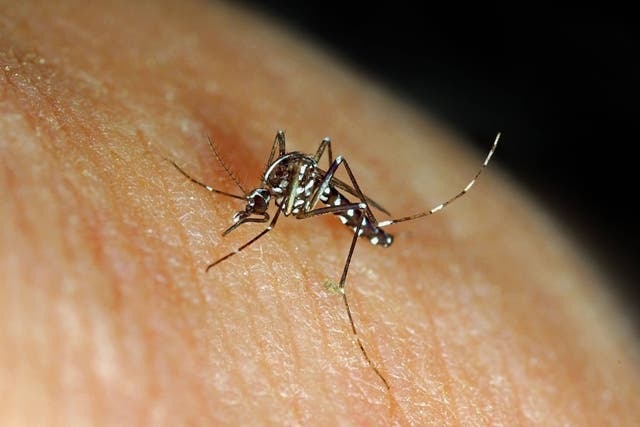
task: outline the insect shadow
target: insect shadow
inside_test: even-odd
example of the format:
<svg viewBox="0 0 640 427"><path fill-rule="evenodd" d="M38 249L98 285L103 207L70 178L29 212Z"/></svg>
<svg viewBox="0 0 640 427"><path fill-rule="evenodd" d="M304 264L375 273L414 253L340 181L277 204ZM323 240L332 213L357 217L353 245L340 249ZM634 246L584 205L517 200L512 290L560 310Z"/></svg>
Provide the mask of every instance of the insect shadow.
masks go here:
<svg viewBox="0 0 640 427"><path fill-rule="evenodd" d="M274 228L281 214L299 219L304 219L327 214L333 214L354 233L337 288L342 297L352 332L365 360L389 390L390 384L368 355L355 325L345 289L348 270L358 238L366 238L374 246L389 247L393 242L393 236L383 229L390 225L431 215L443 209L469 191L488 164L498 144L500 137L498 133L483 163L466 186L454 196L430 209L408 216L380 221L376 219L372 208L391 216L387 210L363 193L346 159L341 156L333 157L330 137L323 139L314 155L306 154L297 151L287 152L284 132L280 130L276 135L259 187L247 192L223 161L212 139L208 138L209 145L216 158L243 194L234 194L215 189L194 178L173 161L169 160L181 174L194 183L213 193L245 201L245 209L234 213L233 224L222 233L226 235L245 223L270 223L263 231L236 249L208 265L206 271L235 255L254 243ZM345 169L350 183L341 182L335 175L341 165ZM318 165L325 152L328 159L328 167L325 171ZM272 199L276 207L272 219L268 212ZM355 202L350 201L345 192L356 198Z"/></svg>

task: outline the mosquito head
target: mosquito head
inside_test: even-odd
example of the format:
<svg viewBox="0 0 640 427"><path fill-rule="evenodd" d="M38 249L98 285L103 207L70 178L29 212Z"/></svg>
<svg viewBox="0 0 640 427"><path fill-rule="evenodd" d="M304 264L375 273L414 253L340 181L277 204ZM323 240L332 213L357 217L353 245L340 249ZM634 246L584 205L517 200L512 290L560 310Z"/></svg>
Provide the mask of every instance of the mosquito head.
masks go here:
<svg viewBox="0 0 640 427"><path fill-rule="evenodd" d="M264 188L257 188L249 193L246 197L247 203L244 210L236 212L233 217L233 225L223 232L223 235L226 235L244 223L249 222L265 222L270 218L266 211L268 210L271 196L268 190Z"/></svg>
<svg viewBox="0 0 640 427"><path fill-rule="evenodd" d="M247 203L244 213L249 214L264 214L269 207L270 197L270 193L267 189L263 188L257 188L249 193L246 197Z"/></svg>

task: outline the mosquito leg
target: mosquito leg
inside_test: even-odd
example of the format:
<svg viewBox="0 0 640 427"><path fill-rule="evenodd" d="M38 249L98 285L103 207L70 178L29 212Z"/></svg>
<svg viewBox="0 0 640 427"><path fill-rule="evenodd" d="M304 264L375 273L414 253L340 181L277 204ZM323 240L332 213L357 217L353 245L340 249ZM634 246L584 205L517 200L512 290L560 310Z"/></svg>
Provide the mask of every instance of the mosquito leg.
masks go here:
<svg viewBox="0 0 640 427"><path fill-rule="evenodd" d="M380 227L385 227L397 223L412 220L431 215L443 209L448 205L464 195L468 192L482 173L488 164L498 144L501 134L498 133L490 150L483 163L469 183L465 186L466 187L454 196L444 202L437 205L429 210L405 217L383 221L377 224Z"/></svg>
<svg viewBox="0 0 640 427"><path fill-rule="evenodd" d="M285 134L283 130L278 130L274 138L274 142L267 162L265 166L263 175L262 180L262 185L266 184L266 176L264 176L269 167L273 163L274 159L276 159L286 154L286 143Z"/></svg>
<svg viewBox="0 0 640 427"><path fill-rule="evenodd" d="M267 168L273 162L274 158L279 158L279 157L283 156L286 152L286 143L285 134L283 130L278 130L274 138L274 142L270 154L267 164ZM275 156L277 152L277 157Z"/></svg>
<svg viewBox="0 0 640 427"><path fill-rule="evenodd" d="M326 148L328 152L328 156L329 166L331 168L333 162L333 158L331 144L331 140L329 137L325 137L322 141L316 153L313 158L316 162L319 162ZM331 184L348 192L357 196L359 196L356 191L357 190L351 188L346 184L332 177L332 181ZM366 203L372 206L390 216L392 215L383 207L365 195ZM310 204L311 209L315 204Z"/></svg>
<svg viewBox="0 0 640 427"><path fill-rule="evenodd" d="M364 203L367 199L360 188L346 160L343 156L338 156L332 163L328 169L323 180L311 199L309 203L304 207L307 212L311 211L318 202L323 193L327 190L331 184L331 181L337 170L340 165L344 165L358 198ZM364 211L367 218L370 223L376 225L377 221L371 209L367 206Z"/></svg>
<svg viewBox="0 0 640 427"><path fill-rule="evenodd" d="M331 144L331 140L329 137L325 137L322 141L316 153L313 158L318 163L323 154L325 150L326 148L328 152L328 161L330 166L333 162L333 158Z"/></svg>
<svg viewBox="0 0 640 427"><path fill-rule="evenodd" d="M242 200L245 200L245 197L229 193L219 190L215 189L210 186L203 183L197 180L191 176L185 171L177 165L174 161L167 159L168 161L172 163L175 168L184 176L192 182L202 187L208 191L215 193Z"/></svg>
<svg viewBox="0 0 640 427"><path fill-rule="evenodd" d="M368 354L359 336L357 329L355 325L345 289L346 279L352 256L362 227L362 222L355 231L346 260L343 270L339 285L339 289L342 296L345 307L348 317L352 332L356 339L361 352L368 364L382 381L387 389L390 390L390 385L371 359Z"/></svg>
<svg viewBox="0 0 640 427"><path fill-rule="evenodd" d="M243 218L239 220L231 226L223 231L222 235L225 236L240 226L246 223L263 223L269 221L269 214L266 212L259 214L254 215L262 215L262 218L249 217Z"/></svg>
<svg viewBox="0 0 640 427"><path fill-rule="evenodd" d="M360 338L356 327L353 318L347 296L345 290L346 278L357 240L364 225L364 220L366 217L362 216L363 221L356 227L349 251L343 270L339 285L339 290L342 295L352 332L356 339L359 347L364 357L368 364L382 381L389 391L390 387L387 381L371 360ZM367 207L366 203L353 203L344 205L324 207L307 212L302 215L300 219L332 213L345 212L351 209L363 211L366 211Z"/></svg>
<svg viewBox="0 0 640 427"><path fill-rule="evenodd" d="M346 212L350 210L357 210L366 211L367 207L366 203L350 203L345 205L333 206L329 206L316 209L312 210L308 212L304 212L295 218L299 219L304 219L316 216L332 213Z"/></svg>
<svg viewBox="0 0 640 427"><path fill-rule="evenodd" d="M273 229L281 212L281 208L278 208L275 214L268 227L261 232L256 236L238 248L234 251L226 255L207 266L205 272L208 272L211 268L238 253L255 242L266 234Z"/></svg>

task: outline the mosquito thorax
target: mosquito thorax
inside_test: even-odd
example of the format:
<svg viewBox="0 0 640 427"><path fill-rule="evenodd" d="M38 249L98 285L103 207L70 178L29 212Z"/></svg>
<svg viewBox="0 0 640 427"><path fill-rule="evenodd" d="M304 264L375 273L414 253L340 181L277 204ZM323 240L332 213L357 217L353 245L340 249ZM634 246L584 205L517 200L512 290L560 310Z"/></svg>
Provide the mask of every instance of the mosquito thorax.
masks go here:
<svg viewBox="0 0 640 427"><path fill-rule="evenodd" d="M292 180L304 181L306 185L310 178L315 179L317 164L312 157L299 152L291 152L279 158L271 164L265 173L264 181L271 189L274 194L279 195L286 193Z"/></svg>

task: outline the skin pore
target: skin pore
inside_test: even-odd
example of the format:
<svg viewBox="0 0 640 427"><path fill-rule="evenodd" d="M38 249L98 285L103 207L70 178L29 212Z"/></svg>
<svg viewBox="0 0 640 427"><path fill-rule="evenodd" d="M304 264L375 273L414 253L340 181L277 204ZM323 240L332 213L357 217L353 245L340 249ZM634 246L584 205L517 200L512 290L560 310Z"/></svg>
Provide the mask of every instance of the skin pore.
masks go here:
<svg viewBox="0 0 640 427"><path fill-rule="evenodd" d="M324 285L339 280L351 235L332 215L300 221L281 217L275 229L252 246L204 274L205 266L259 234L265 224L246 224L222 239L233 213L244 208L243 202L207 192L186 180L166 159L173 160L195 177L218 189L238 194L239 190L210 152L206 138L211 135L227 165L246 188L257 185L277 129L286 129L287 149L314 153L323 137L332 137L334 155L346 156L363 191L398 217L428 209L459 191L478 168L486 153L466 152L455 136L319 51L273 25L228 5L172 1L36 4L0 1L0 192L0 425L475 425L631 425L640 418L640 382L636 344L606 290L607 283L554 223L492 164L469 194L437 215L386 229L395 235L395 244L386 250L358 241L346 285L355 320L368 353L390 384L390 393L364 360L351 333L341 300Z"/></svg>

